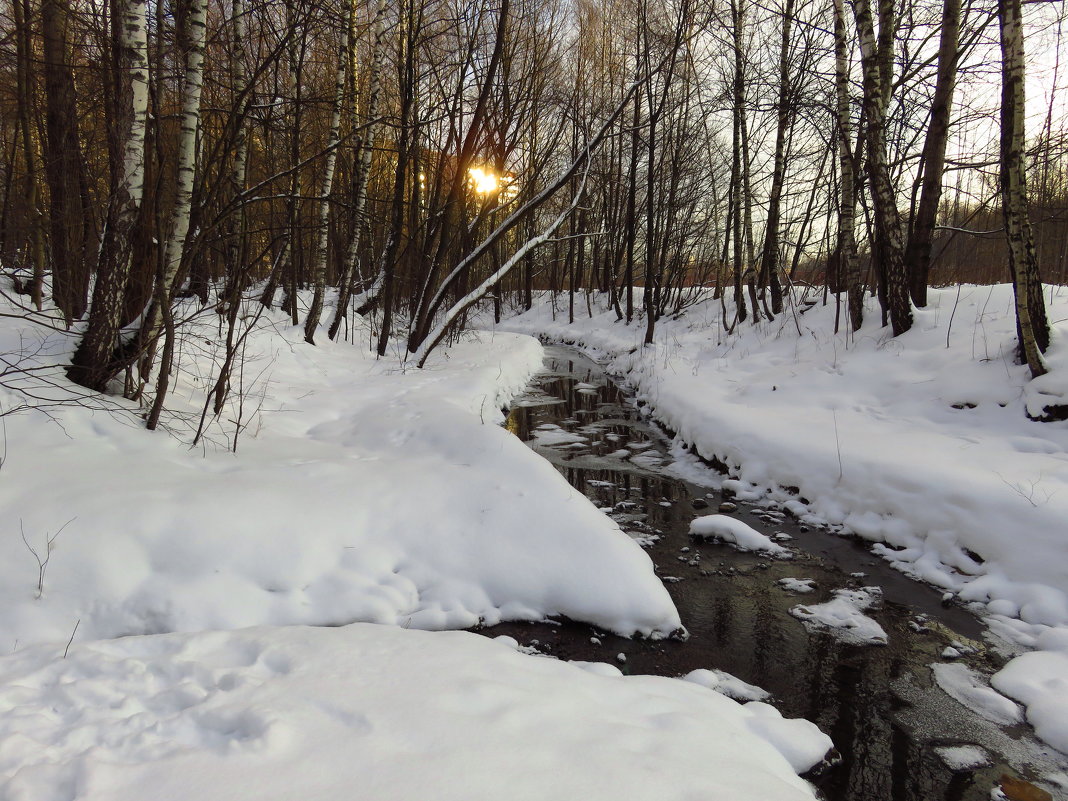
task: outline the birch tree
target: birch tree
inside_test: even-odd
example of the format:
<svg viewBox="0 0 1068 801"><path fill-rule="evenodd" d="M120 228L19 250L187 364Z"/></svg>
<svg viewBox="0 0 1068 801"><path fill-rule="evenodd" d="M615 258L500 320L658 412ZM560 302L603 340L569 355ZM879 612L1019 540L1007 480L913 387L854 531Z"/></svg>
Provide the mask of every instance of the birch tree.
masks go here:
<svg viewBox="0 0 1068 801"><path fill-rule="evenodd" d="M1019 348L1033 378L1048 372L1042 354L1049 345L1050 335L1041 288L1032 230L1027 211L1025 151L1025 58L1021 0L1000 0L998 8L1002 67L1001 133L1000 140L1000 183L1003 214L1015 300Z"/></svg>
<svg viewBox="0 0 1068 801"><path fill-rule="evenodd" d="M372 24L372 49L362 133L358 142L353 187L352 209L354 225L345 255L339 280L338 298L333 319L328 334L331 340L336 338L349 307L360 250L368 226L364 218L373 152L379 124L378 119L382 88L382 74L385 46L385 15L389 5L387 0L379 0ZM372 286L368 293L376 293L376 288Z"/></svg>
<svg viewBox="0 0 1068 801"><path fill-rule="evenodd" d="M860 274L855 237L855 166L851 133L851 116L849 86L849 59L844 7L844 0L833 0L835 53L835 81L837 145L840 187L836 250L835 254L838 267L846 288L850 320L853 331L859 330L863 321L863 294L860 283Z"/></svg>
<svg viewBox="0 0 1068 801"><path fill-rule="evenodd" d="M340 140L341 122L346 83L347 65L350 59L349 51L349 37L353 22L353 7L350 3L347 19L341 39L338 66L335 74L334 101L326 149L326 160L319 198L316 234L312 265L313 299L306 318L304 331L305 341L314 345L314 336L321 318L326 284L330 210L330 201Z"/></svg>
<svg viewBox="0 0 1068 801"><path fill-rule="evenodd" d="M904 256L904 231L888 164L886 139L887 109L890 97L894 47L897 25L894 0L878 0L879 28L876 36L870 0L854 0L853 7L861 55L867 174L872 201L872 220L875 231L874 255L878 262L880 274L885 287L889 316L894 336L899 335L910 329L913 321Z"/></svg>
<svg viewBox="0 0 1068 801"><path fill-rule="evenodd" d="M196 171L197 141L200 128L200 104L202 92L207 0L187 0L185 76L183 85L181 123L178 150L175 205L171 213L169 231L165 244L155 287L154 298L146 314L139 336L143 351L140 372L142 381L146 380L153 363L155 346L162 326L166 326L164 349L156 384L156 395L146 423L149 430L156 427L168 387L174 344L174 331L171 303L175 285L185 255L193 200L193 190Z"/></svg>
<svg viewBox="0 0 1068 801"><path fill-rule="evenodd" d="M119 80L121 119L115 121L116 138L120 143L118 162L112 169L116 176L110 193L87 328L73 356L68 374L72 381L91 389L103 391L122 365L116 359L124 302L130 274L131 235L136 224L144 187L146 121L149 95L146 0L121 0L114 23L118 30L116 38L120 45L112 55Z"/></svg>

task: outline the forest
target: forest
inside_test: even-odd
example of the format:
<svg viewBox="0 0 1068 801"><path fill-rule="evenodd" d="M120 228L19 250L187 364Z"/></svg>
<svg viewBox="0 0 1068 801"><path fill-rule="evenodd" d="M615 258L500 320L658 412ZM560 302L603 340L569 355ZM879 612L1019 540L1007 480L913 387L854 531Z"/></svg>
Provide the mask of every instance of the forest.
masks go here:
<svg viewBox="0 0 1068 801"><path fill-rule="evenodd" d="M761 799L765 801L1045 801L1068 796L1068 142L1063 3L1020 0L0 0L0 798L41 801L455 799Z"/></svg>
<svg viewBox="0 0 1068 801"><path fill-rule="evenodd" d="M151 428L166 395L178 302L190 297L226 319L233 342L240 298L255 293L266 308L279 304L314 344L321 321L331 339L343 335L350 312L373 316L378 353L397 335L418 363L482 301L530 308L534 290L609 292L620 319L642 321L650 343L656 320L683 308L703 286L734 296L734 310L724 327L781 315L787 288L800 281L832 291L851 327L861 326L863 292L878 296L883 322L900 335L925 303L928 284L1015 282L1022 357L1038 376L1049 335L1039 284L1063 279L1066 270L1064 125L1058 89L1061 20L1052 6L1014 3L818 3L534 1L377 3L207 2L81 4L74 0L17 0L3 10L0 257L31 305L54 302L66 327L85 324L69 377L94 391L123 376L126 396L142 398L153 375ZM323 297L338 292L330 319L324 319ZM294 299L305 288L314 296L306 310ZM221 403L231 358L217 379ZM634 287L650 288L636 305Z"/></svg>

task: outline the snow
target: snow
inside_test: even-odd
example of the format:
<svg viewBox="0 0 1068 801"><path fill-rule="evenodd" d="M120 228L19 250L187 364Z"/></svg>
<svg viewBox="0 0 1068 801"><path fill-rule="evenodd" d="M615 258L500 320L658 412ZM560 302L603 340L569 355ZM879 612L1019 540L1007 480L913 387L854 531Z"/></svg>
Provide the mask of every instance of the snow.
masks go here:
<svg viewBox="0 0 1068 801"><path fill-rule="evenodd" d="M780 587L789 592L803 594L814 592L816 588L815 580L810 578L801 578L785 577L776 582Z"/></svg>
<svg viewBox="0 0 1068 801"><path fill-rule="evenodd" d="M724 671L717 669L696 669L682 677L684 680L692 682L721 693L737 701L765 701L770 697L770 693L757 686L748 683Z"/></svg>
<svg viewBox="0 0 1068 801"><path fill-rule="evenodd" d="M1047 650L1031 652L1020 655L992 677L991 684L998 691L1018 701L1026 707L1026 719L1034 728L1039 737L1063 752L1068 753L1068 651Z"/></svg>
<svg viewBox="0 0 1068 801"><path fill-rule="evenodd" d="M531 337L495 332L468 335L417 371L400 362L400 347L378 360L361 344L331 343L321 331L313 348L283 315L267 314L247 336L230 403L195 447L190 447L219 358L219 317L210 309L184 324L163 432L144 432L137 406L117 397L84 397L62 374L76 337L9 317L0 318L0 351L25 356L0 388L5 434L0 495L0 679L0 797L36 801L219 798L351 798L354 786L365 799L506 797L812 799L814 791L795 774L819 762L831 742L814 726L677 679L622 675L615 666L566 664L503 641L442 629L561 615L627 636L663 637L683 630L675 608L642 549L503 426L501 410L541 365L542 347ZM25 409L26 391L50 399L45 408ZM368 342L368 326L356 319L352 340Z"/></svg>
<svg viewBox="0 0 1068 801"><path fill-rule="evenodd" d="M835 591L831 600L817 605L799 605L791 608L790 613L799 619L808 628L819 631L825 631L846 643L856 645L886 645L888 640L887 634L878 622L862 613L877 604L881 598L881 589L877 587L864 587L857 589L843 589Z"/></svg>
<svg viewBox="0 0 1068 801"><path fill-rule="evenodd" d="M963 663L949 663L931 665L937 684L951 697L963 705L985 718L1001 725L1010 725L1024 721L1019 706L984 684L975 672Z"/></svg>
<svg viewBox="0 0 1068 801"><path fill-rule="evenodd" d="M235 453L225 451L226 428L211 429L212 443L194 450L165 433L145 434L130 411L106 414L72 406L8 415L4 478L0 490L0 599L0 645L4 650L37 641L66 641L78 620L80 640L135 634L297 624L336 625L360 620L423 629L443 629L564 615L626 635L667 636L682 624L646 553L550 466L500 425L502 407L541 365L542 348L529 337L501 333L467 338L421 370L403 369L395 359L377 360L362 347L326 340L311 348L283 317L253 332L248 341L246 375L260 375L257 385L245 387L247 426ZM212 319L188 330L168 423L178 433L199 410L215 349L194 350L196 344L218 339ZM39 600L37 563L18 532L43 556L47 538L66 525L55 541ZM44 343L49 363L59 363L73 340L51 332ZM14 351L20 330L10 325L2 329L0 347Z"/></svg>
<svg viewBox="0 0 1068 801"><path fill-rule="evenodd" d="M812 789L794 773L828 742L809 723L783 720L759 704L742 705L691 683L662 677L599 675L556 660L526 656L503 644L464 632L433 633L365 624L333 629L294 627L136 637L73 646L65 660L50 646L34 646L0 659L0 795L10 799L109 801L186 801L191 798L253 798L264 801L363 799L433 798L445 801L478 798L539 799L762 799L788 801L816 798Z"/></svg>
<svg viewBox="0 0 1068 801"><path fill-rule="evenodd" d="M724 514L714 514L695 518L690 525L690 533L696 536L718 539L734 544L739 550L764 552L781 557L790 557L790 552L742 521Z"/></svg>
<svg viewBox="0 0 1068 801"><path fill-rule="evenodd" d="M875 552L903 571L966 603L985 604L995 633L1032 646L1044 632L1068 629L1068 422L1039 423L1027 418L1068 399L1068 294L1063 287L1046 287L1046 302L1054 334L1046 359L1050 373L1032 382L1026 367L1014 363L1015 331L1012 287L1000 285L930 289L928 307L916 310L914 328L898 338L880 326L877 302L868 298L863 328L850 333L843 309L840 333L835 333L835 302L796 304L773 322L739 323L729 335L722 321L721 300L705 297L674 318L658 320L654 345L642 346L645 326L618 323L602 297L593 298L593 318L555 319L548 301L504 322L501 328L575 345L632 386L648 413L673 433L702 458L726 463L732 475L722 482L739 500L775 504L806 523L860 536L875 544ZM1065 709L1068 691L1048 683L1036 688L1030 708ZM677 467L690 481L701 478L697 460L689 456ZM731 300L725 299L728 324L733 318Z"/></svg>
<svg viewBox="0 0 1068 801"><path fill-rule="evenodd" d="M979 746L971 745L944 745L935 747L935 751L946 766L955 771L966 771L991 764L991 759L989 753Z"/></svg>

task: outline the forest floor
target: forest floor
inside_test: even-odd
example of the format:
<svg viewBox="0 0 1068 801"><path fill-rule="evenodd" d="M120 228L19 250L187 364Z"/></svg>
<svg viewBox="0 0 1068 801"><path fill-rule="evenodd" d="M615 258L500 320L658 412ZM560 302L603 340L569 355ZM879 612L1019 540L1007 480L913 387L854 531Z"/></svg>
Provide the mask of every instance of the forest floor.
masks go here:
<svg viewBox="0 0 1068 801"><path fill-rule="evenodd" d="M862 330L848 334L844 308L838 334L833 296L825 306L818 294L772 322L741 322L728 334L721 320L733 320L733 311L710 298L657 325L654 344L643 346L644 323L625 326L602 298L576 297L574 323L568 323L567 295L505 321L500 328L573 345L607 365L607 370L631 386L654 419L676 436L676 469L685 476L688 451L729 470L724 484L741 498L780 508L805 521L869 541L873 550L905 573L943 589L947 603L960 603L981 615L997 645L1017 657L992 679L994 688L1020 703L1039 736L1066 754L1068 746L1068 422L1036 422L1027 418L1068 397L1068 291L1050 286L1046 295L1055 338L1047 356L1051 373L1033 382L1014 358L1015 334L1011 286L1003 285L932 290L928 307L917 311L914 329L895 339L879 324L877 304L870 302Z"/></svg>
<svg viewBox="0 0 1068 801"><path fill-rule="evenodd" d="M796 776L820 760L831 742L808 721L784 719L766 703L740 704L692 680L621 675L615 667L555 661L468 633L438 630L562 615L626 635L665 637L679 631L680 618L643 549L501 425L505 406L541 365L542 347L530 337L504 333L470 334L421 371L403 367L398 352L377 360L368 352L368 326L357 322L352 342L309 345L283 315L264 315L247 334L228 405L192 446L225 335L211 309L185 322L163 432L145 432L138 407L116 396L86 396L62 372L77 339L48 314L30 314L8 298L0 318L2 454L0 512L0 661L0 798L40 801L229 798L366 798L813 798L812 787Z"/></svg>

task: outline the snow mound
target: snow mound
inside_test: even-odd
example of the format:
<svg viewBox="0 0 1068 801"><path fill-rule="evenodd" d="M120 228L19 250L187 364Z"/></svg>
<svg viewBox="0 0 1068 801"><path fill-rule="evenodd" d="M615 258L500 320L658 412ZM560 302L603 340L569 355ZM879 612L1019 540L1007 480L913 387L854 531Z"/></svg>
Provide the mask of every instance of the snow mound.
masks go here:
<svg viewBox="0 0 1068 801"><path fill-rule="evenodd" d="M961 663L936 664L931 665L936 682L943 691L955 700L988 720L1001 725L1010 725L1023 722L1024 718L1020 707L1012 701L989 687L984 685L979 676L966 665Z"/></svg>
<svg viewBox="0 0 1068 801"><path fill-rule="evenodd" d="M786 758L796 772L801 773L812 768L821 762L833 745L829 737L821 732L815 724L805 719L785 719L773 706L757 701L745 704L744 709L752 715L747 721L749 730L774 745Z"/></svg>
<svg viewBox="0 0 1068 801"><path fill-rule="evenodd" d="M998 691L1015 699L1025 706L1027 720L1034 728L1039 737L1062 752L1068 754L1068 653L1061 651L1037 651L1019 655L992 677L991 684Z"/></svg>
<svg viewBox="0 0 1068 801"><path fill-rule="evenodd" d="M732 544L740 550L765 552L775 556L788 558L791 554L789 550L779 545L744 522L724 514L712 514L694 519L690 524L689 530L692 535L721 540Z"/></svg>
<svg viewBox="0 0 1068 801"><path fill-rule="evenodd" d="M832 599L824 603L810 606L800 605L794 607L789 611L810 629L828 632L844 642L857 645L885 645L888 639L885 631L878 622L862 613L879 602L882 594L879 587L864 587L857 589L846 589L836 590Z"/></svg>
<svg viewBox="0 0 1068 801"><path fill-rule="evenodd" d="M464 632L432 633L358 624L334 629L299 627L137 637L73 646L65 660L54 647L33 646L0 661L0 797L46 801L169 801L234 798L280 801L309 798L332 801L432 798L438 801L502 798L518 801L573 798L591 801L758 798L764 801L815 799L814 791L795 774L830 743L808 722L782 719L770 706L740 704L687 682L659 677L602 677L559 661L523 656L506 645Z"/></svg>
<svg viewBox="0 0 1068 801"><path fill-rule="evenodd" d="M166 423L177 433L144 432L134 407L116 398L114 415L74 405L6 415L6 457L0 491L0 608L0 651L41 641L66 642L78 620L77 641L126 635L296 624L335 625L363 621L425 629L445 629L564 615L626 635L666 636L681 627L676 610L643 550L551 467L502 426L501 408L541 367L543 349L533 338L508 334L472 334L418 371L353 344L321 338L315 348L280 314L250 332L246 340L246 382L242 398L246 415L242 437L222 442L239 409L228 409L196 451L180 440L181 426L200 418L205 388L214 378L218 321L210 311L186 325ZM56 387L69 387L61 368L75 339L49 331L27 333L21 319L0 316L0 350L17 351L22 337L46 336L36 360ZM50 559L40 594L38 570L31 548Z"/></svg>

